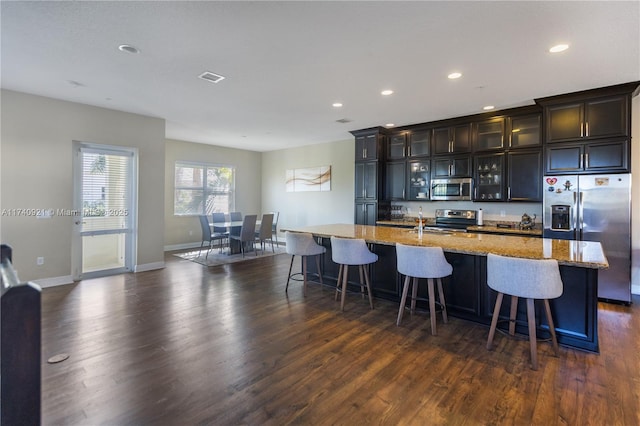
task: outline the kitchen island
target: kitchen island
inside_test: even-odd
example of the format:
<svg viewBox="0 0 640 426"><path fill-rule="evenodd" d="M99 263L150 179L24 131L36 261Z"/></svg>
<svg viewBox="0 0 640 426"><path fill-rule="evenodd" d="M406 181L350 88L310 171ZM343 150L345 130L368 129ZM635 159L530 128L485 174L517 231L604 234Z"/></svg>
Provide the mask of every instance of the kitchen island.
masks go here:
<svg viewBox="0 0 640 426"><path fill-rule="evenodd" d="M520 236L449 232L425 232L420 237L415 230L393 227L344 224L330 224L313 226L287 228L282 231L308 232L314 235L328 251L322 256L321 269L325 282L336 282L338 267L331 259L330 236L364 239L379 257L378 261L369 267L374 296L395 301L400 300L402 278L396 270L395 243L414 245L442 247L449 262L453 267L453 275L445 280L444 287L448 313L453 316L489 325L497 294L486 285L486 253L534 259L557 259L564 286L563 296L550 301L559 344L598 353L597 322L597 298L598 270L609 267L600 243L592 242L548 239ZM525 307L521 302L518 311L517 331L527 335ZM541 306L536 306L536 318L543 339L548 331ZM355 271L348 279L354 286L360 281ZM508 304L503 304L501 319L508 319ZM426 297L425 291L418 296ZM310 268L309 273L318 272Z"/></svg>

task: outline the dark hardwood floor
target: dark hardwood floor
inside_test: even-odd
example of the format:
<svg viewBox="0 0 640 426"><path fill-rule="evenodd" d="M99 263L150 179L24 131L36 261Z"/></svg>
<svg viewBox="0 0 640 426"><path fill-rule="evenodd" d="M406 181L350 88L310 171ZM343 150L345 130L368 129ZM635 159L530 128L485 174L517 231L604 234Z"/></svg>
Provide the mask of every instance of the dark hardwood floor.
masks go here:
<svg viewBox="0 0 640 426"><path fill-rule="evenodd" d="M640 425L640 297L629 307L601 303L599 313L600 355L562 348L557 359L548 343L539 344L539 371L529 370L529 342L497 334L493 352L485 350L488 328L451 317L448 325L438 319L438 336L431 336L427 314L406 315L401 327L396 327L397 304L376 299L374 311L359 295L349 294L342 314L332 292L312 284L305 299L300 283L291 283L288 298L284 291L290 256L283 255L209 268L166 254L167 267L162 270L97 279L43 290L42 305L43 376L42 415L44 425L98 425L281 424L550 425ZM48 357L65 352L70 359L58 364L46 364Z"/></svg>

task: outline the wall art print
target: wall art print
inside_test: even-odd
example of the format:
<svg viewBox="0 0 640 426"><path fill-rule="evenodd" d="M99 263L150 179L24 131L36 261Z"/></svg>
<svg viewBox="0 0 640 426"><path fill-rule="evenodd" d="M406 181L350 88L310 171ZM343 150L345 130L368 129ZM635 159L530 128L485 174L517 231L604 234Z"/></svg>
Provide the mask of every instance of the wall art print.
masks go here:
<svg viewBox="0 0 640 426"><path fill-rule="evenodd" d="M331 190L331 166L320 166L318 167L311 167L295 169L290 169L286 170L286 192L321 191L323 192Z"/></svg>

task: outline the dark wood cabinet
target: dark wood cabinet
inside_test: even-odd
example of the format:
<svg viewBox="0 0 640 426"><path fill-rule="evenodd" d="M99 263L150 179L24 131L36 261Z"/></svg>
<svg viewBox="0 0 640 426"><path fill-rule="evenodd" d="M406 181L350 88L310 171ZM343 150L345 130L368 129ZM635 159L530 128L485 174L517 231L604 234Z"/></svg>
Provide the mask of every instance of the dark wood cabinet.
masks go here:
<svg viewBox="0 0 640 426"><path fill-rule="evenodd" d="M408 189L408 193L405 199L412 201L423 201L429 199L430 175L430 166L429 161L410 161L407 165L407 182L406 186Z"/></svg>
<svg viewBox="0 0 640 426"><path fill-rule="evenodd" d="M445 156L432 158L432 172L431 174L432 178L461 177L471 177L471 155L464 155L462 156Z"/></svg>
<svg viewBox="0 0 640 426"><path fill-rule="evenodd" d="M375 226L378 218L378 202L373 201L371 202L361 202L355 201L355 224L366 225L370 225Z"/></svg>
<svg viewBox="0 0 640 426"><path fill-rule="evenodd" d="M629 157L631 128L631 98L639 92L640 81L535 100L543 107L544 117L544 174L583 173L620 173L632 171Z"/></svg>
<svg viewBox="0 0 640 426"><path fill-rule="evenodd" d="M542 201L542 182L543 178L542 171L542 152L540 148L535 150L514 150L507 153L507 201L518 201L537 202Z"/></svg>
<svg viewBox="0 0 640 426"><path fill-rule="evenodd" d="M430 152L431 136L431 129L413 129L411 130L402 130L389 134L387 146L387 155L386 159L391 161L409 158L422 157L429 156Z"/></svg>
<svg viewBox="0 0 640 426"><path fill-rule="evenodd" d="M407 140L408 148L408 154L407 156L412 158L428 156L430 155L431 136L431 129L415 129L407 133L408 141Z"/></svg>
<svg viewBox="0 0 640 426"><path fill-rule="evenodd" d="M474 182L475 186L473 199L476 201L504 201L504 174L504 153L490 155L476 155L474 163Z"/></svg>
<svg viewBox="0 0 640 426"><path fill-rule="evenodd" d="M404 159L406 155L407 134L406 130L401 132L393 133L388 137L387 150L387 160L395 160Z"/></svg>
<svg viewBox="0 0 640 426"><path fill-rule="evenodd" d="M379 187L378 182L378 170L379 164L375 160L370 162L360 162L355 164L355 198L358 200L370 201L377 200L379 195L378 190Z"/></svg>
<svg viewBox="0 0 640 426"><path fill-rule="evenodd" d="M546 146L546 157L545 174L582 173L625 172L630 171L629 156L629 142L627 138L615 140L606 140L597 142L585 143L575 143L551 144Z"/></svg>
<svg viewBox="0 0 640 426"><path fill-rule="evenodd" d="M397 161L395 162L387 162L386 167L386 191L385 200L405 200L405 194L406 170L406 165L405 161Z"/></svg>
<svg viewBox="0 0 640 426"><path fill-rule="evenodd" d="M383 128L373 128L371 129L365 129L351 132L355 138L355 161L362 161L381 160L382 158L385 136L382 132Z"/></svg>
<svg viewBox="0 0 640 426"><path fill-rule="evenodd" d="M551 143L571 141L578 139L595 139L605 137L629 136L628 96L623 95L578 102L573 102L565 104L551 105L545 108L547 124L547 142Z"/></svg>
<svg viewBox="0 0 640 426"><path fill-rule="evenodd" d="M531 114L527 115L509 117L507 120L507 130L508 140L507 144L509 148L527 148L539 146L542 144L542 133L541 114Z"/></svg>
<svg viewBox="0 0 640 426"><path fill-rule="evenodd" d="M504 149L505 118L501 117L497 117L482 121L473 124L473 131L472 136L474 151L497 150Z"/></svg>
<svg viewBox="0 0 640 426"><path fill-rule="evenodd" d="M385 128L379 127L350 132L355 136L355 160L354 174L355 180L354 184L355 200L354 220L356 224L375 225L377 220L387 218L388 203L383 201L384 165L384 151L386 139Z"/></svg>
<svg viewBox="0 0 640 426"><path fill-rule="evenodd" d="M435 154L462 153L471 151L471 123L447 127L435 128L433 132L433 144L434 148L433 153Z"/></svg>

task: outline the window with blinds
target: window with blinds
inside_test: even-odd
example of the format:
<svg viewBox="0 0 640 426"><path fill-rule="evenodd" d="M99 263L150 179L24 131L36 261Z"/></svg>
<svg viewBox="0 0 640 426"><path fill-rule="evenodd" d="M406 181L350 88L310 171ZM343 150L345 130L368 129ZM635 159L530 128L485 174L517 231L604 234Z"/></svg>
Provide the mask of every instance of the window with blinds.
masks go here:
<svg viewBox="0 0 640 426"><path fill-rule="evenodd" d="M235 210L235 167L194 163L176 162L175 169L174 215L209 215L215 212L228 213Z"/></svg>
<svg viewBox="0 0 640 426"><path fill-rule="evenodd" d="M82 232L94 232L100 234L112 232L121 232L129 227L130 202L131 198L129 182L132 158L130 153L112 154L89 149L82 149Z"/></svg>

